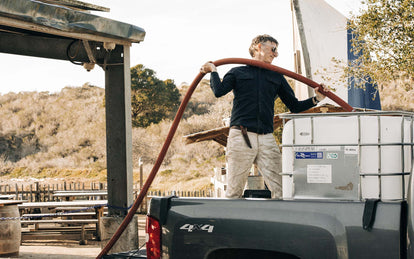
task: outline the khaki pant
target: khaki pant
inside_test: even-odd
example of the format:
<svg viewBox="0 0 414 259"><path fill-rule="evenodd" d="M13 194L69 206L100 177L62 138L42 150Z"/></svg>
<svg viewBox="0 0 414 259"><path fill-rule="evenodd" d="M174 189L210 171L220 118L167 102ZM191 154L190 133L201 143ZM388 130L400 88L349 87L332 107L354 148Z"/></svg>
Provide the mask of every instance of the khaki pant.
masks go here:
<svg viewBox="0 0 414 259"><path fill-rule="evenodd" d="M272 193L272 198L281 198L282 194L281 161L281 154L272 133L263 135L249 132L248 133L252 148L249 148L243 138L241 131L237 129L230 129L227 145L226 153L227 163L227 183L226 198L241 198L249 174L253 163L256 164L261 174L263 175L265 182Z"/></svg>

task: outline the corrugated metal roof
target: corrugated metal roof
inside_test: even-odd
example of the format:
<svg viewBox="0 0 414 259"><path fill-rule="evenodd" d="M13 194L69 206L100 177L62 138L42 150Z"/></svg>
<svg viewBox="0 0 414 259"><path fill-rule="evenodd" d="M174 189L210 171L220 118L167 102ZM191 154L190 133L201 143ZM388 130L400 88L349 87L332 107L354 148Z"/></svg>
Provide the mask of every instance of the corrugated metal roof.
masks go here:
<svg viewBox="0 0 414 259"><path fill-rule="evenodd" d="M131 43L135 43L143 41L145 36L145 30L137 26L106 18L84 12L79 11L66 7L29 0L2 0L0 3L0 25L10 26L22 29L28 29L40 32L45 32L45 28L50 28L53 35L55 31L62 36L71 36L71 34L91 34L110 39L120 39Z"/></svg>
<svg viewBox="0 0 414 259"><path fill-rule="evenodd" d="M109 12L110 9L105 7L92 4L81 1L75 0L36 0L41 2L54 4L68 7L76 10L80 10L97 11Z"/></svg>

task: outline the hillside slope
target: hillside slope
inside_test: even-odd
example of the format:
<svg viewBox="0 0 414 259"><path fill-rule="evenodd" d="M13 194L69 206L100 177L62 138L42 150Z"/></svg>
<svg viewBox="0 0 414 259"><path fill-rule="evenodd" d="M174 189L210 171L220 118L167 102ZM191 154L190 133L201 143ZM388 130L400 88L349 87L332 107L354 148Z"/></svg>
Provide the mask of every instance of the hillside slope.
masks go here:
<svg viewBox="0 0 414 259"><path fill-rule="evenodd" d="M0 179L29 177L40 178L48 178L52 177L86 179L106 180L106 151L104 89L86 84L81 87L66 87L58 93L34 92L11 93L0 96ZM215 168L225 166L224 148L213 142L205 142L185 145L183 137L188 134L223 126L223 119L230 116L232 93L217 100L212 93L207 80L203 80L197 88L192 97L159 172L152 186L153 189L176 190L196 190L208 188ZM139 158L144 164L144 176L150 172L168 133L173 118L169 118L158 124L143 128L132 128L134 183L138 182ZM413 110L412 88L402 89L396 85L381 88L381 95L383 110ZM188 89L188 85L181 85L180 90L182 97ZM404 102L397 102L396 98L402 100L401 96L405 96Z"/></svg>
<svg viewBox="0 0 414 259"><path fill-rule="evenodd" d="M104 89L88 85L80 87L65 87L60 93L36 92L11 93L0 96L0 114L1 118L0 133L0 174L2 178L17 177L74 177L95 178L99 180L105 180L106 174L106 162ZM153 185L153 189L182 190L206 188L210 185L209 177L213 174L213 167L221 167L224 163L224 152L222 147L215 143L206 143L185 145L182 136L199 131L222 126L222 119L228 115L231 103L230 98L216 99L211 92L207 82L203 81L196 90L181 122L159 174ZM133 128L133 159L134 171L138 170L140 156L144 164L144 174L148 174L152 167L164 142L172 122L171 120L166 120L146 128ZM185 92L188 86L183 86L180 92ZM134 183L140 178L135 174Z"/></svg>

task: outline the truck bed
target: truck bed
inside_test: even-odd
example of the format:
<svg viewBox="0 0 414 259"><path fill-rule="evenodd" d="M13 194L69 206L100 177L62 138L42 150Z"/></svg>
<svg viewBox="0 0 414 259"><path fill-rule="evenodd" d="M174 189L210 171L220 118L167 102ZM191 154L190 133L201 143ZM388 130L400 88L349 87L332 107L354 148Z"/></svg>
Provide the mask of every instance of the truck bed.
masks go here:
<svg viewBox="0 0 414 259"><path fill-rule="evenodd" d="M399 258L404 251L400 251L400 245L404 247L406 232L401 233L400 229L406 229L405 217L400 218L404 202L378 202L372 213L366 213L373 221L372 229L363 229L363 218L365 202L351 201L313 200L233 199L189 198L163 197L153 197L150 204L149 216L160 221L162 228L162 258L201 258L205 259L220 258L336 258Z"/></svg>

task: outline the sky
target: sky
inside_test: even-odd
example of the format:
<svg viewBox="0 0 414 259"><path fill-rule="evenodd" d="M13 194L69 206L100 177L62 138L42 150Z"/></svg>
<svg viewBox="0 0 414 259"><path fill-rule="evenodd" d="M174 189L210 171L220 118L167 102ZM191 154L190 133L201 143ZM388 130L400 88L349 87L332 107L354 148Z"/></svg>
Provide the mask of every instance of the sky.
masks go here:
<svg viewBox="0 0 414 259"><path fill-rule="evenodd" d="M177 86L183 83L191 83L202 65L206 62L230 57L249 58L248 48L253 38L260 34L269 34L279 41L279 57L274 60L273 64L293 71L293 50L292 13L289 0L211 0L207 1L193 0L84 0L82 1L110 8L110 12L92 12L92 14L135 25L142 28L147 32L143 42L131 44L131 66L142 64L147 68L154 70L160 80L173 79ZM66 86L81 86L86 83L104 88L104 71L98 66L88 73L82 66L74 65L68 61L64 61L7 54L0 53L0 61L1 81L0 94L5 94L11 92L34 91L41 91L58 92ZM348 18L351 12L356 13L361 6L360 0L324 0ZM231 66L221 66L218 70L221 76L231 68Z"/></svg>

